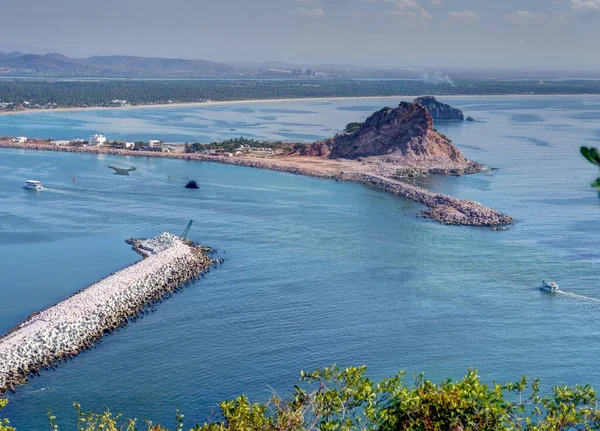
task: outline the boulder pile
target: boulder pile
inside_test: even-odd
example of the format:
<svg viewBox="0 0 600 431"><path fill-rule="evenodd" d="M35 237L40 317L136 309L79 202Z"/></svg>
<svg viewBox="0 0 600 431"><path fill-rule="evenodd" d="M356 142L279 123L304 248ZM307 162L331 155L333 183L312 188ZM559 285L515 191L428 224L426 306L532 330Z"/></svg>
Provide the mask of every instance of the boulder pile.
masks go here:
<svg viewBox="0 0 600 431"><path fill-rule="evenodd" d="M163 233L157 237L141 241L146 252L144 259L78 292L69 298L40 312L34 313L8 333L0 338L0 395L9 389L13 391L16 385L26 382L30 376L39 374L40 370L52 367L61 361L72 358L80 352L89 348L103 336L137 318L142 313L149 313L154 305L209 271L211 266L217 263L204 253L203 249L171 234Z"/></svg>

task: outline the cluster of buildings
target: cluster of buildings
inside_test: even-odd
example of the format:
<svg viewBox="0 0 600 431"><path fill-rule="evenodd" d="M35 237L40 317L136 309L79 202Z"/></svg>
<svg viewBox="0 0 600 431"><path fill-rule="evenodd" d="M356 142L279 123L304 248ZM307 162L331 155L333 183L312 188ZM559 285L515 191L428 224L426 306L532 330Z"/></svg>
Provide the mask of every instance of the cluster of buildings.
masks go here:
<svg viewBox="0 0 600 431"><path fill-rule="evenodd" d="M58 107L57 103L44 103L40 104L36 103L32 103L28 101L23 101L22 103L6 102L0 102L0 111L15 111L27 109L53 109Z"/></svg>
<svg viewBox="0 0 600 431"><path fill-rule="evenodd" d="M113 141L109 141L105 135L99 134L93 134L87 142L87 146L109 146L117 148L130 149L160 150L158 151L168 150L167 147L163 148L163 141L159 140L153 140L153 139L146 141L130 142L117 140Z"/></svg>
<svg viewBox="0 0 600 431"><path fill-rule="evenodd" d="M167 152L173 150L170 146L163 143L163 141L153 139L146 141L129 142L120 140L108 140L106 136L102 134L94 134L87 139L57 140L50 140L50 145L61 146L76 146L105 147L135 150L133 149L159 151ZM12 141L16 143L26 143L29 141L28 137L22 136L12 138ZM35 141L40 141L37 139L32 139Z"/></svg>
<svg viewBox="0 0 600 431"><path fill-rule="evenodd" d="M265 147L252 147L248 145L241 145L236 151L233 155L237 156L239 155L246 154L269 155L273 155L277 153L276 149Z"/></svg>

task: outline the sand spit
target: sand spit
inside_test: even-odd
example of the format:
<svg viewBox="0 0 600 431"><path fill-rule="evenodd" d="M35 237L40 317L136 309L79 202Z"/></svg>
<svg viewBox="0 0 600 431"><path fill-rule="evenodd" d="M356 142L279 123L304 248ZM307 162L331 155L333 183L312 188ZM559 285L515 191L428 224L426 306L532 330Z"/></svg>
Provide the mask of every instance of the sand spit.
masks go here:
<svg viewBox="0 0 600 431"><path fill-rule="evenodd" d="M40 312L34 313L8 333L0 338L0 395L8 390L14 391L16 385L26 382L30 375L37 375L42 368L46 370L61 361L71 359L80 352L89 348L103 336L137 318L140 313L149 313L150 307L209 271L218 261L212 260L200 247L173 235L166 233L150 240L128 240L140 254L145 255L144 259L78 292L69 298Z"/></svg>
<svg viewBox="0 0 600 431"><path fill-rule="evenodd" d="M309 102L326 102L342 100L354 101L371 100L413 100L418 94L411 95L381 96L343 96L321 97L282 98L270 99L254 99L211 101L164 103L160 103L129 105L122 107L91 106L87 107L62 107L49 109L41 108L37 109L35 108L15 110L4 110L0 111L0 115L8 115L32 113L57 112L115 110L133 110L159 108L186 108L251 104L280 103ZM526 94L516 93L514 94L429 94L434 97L445 99L468 98L474 99L497 98L565 98L578 96L597 97L600 95L592 93L556 94L548 93Z"/></svg>
<svg viewBox="0 0 600 431"><path fill-rule="evenodd" d="M420 212L419 216L426 217L444 224L453 225L497 228L514 223L514 218L476 202L463 200L430 191L389 177L391 167L384 163L374 164L364 164L355 160L338 159L334 160L308 156L263 158L253 157L229 157L190 153L139 151L93 147L55 146L41 143L27 144L0 141L0 148L99 154L140 157L165 158L179 159L191 161L204 161L278 171L320 178L361 183L427 206L428 210ZM424 169L428 172L435 173L441 169ZM399 170L398 165L391 170Z"/></svg>

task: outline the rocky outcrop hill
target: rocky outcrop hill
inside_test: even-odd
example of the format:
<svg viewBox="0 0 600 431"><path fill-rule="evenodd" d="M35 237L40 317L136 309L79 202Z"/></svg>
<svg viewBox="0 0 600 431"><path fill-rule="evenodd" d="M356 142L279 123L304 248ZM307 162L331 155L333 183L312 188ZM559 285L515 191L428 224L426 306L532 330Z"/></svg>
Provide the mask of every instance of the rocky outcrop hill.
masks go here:
<svg viewBox="0 0 600 431"><path fill-rule="evenodd" d="M413 102L420 103L428 110L434 121L462 121L465 119L462 111L449 105L440 102L433 96L424 96L417 99Z"/></svg>
<svg viewBox="0 0 600 431"><path fill-rule="evenodd" d="M397 108L384 108L374 113L363 123L353 128L351 132L345 132L327 140L317 142L298 151L296 155L347 159L368 158L370 162L379 161L404 167L415 167L429 169L449 169L472 170L476 164L467 160L448 138L436 131L433 126L433 119L423 105L419 103L402 102Z"/></svg>

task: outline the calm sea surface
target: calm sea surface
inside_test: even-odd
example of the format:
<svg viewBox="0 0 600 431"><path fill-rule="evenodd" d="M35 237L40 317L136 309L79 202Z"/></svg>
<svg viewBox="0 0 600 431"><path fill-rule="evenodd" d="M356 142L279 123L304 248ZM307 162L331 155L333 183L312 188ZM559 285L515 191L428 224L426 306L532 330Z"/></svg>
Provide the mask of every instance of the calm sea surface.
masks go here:
<svg viewBox="0 0 600 431"><path fill-rule="evenodd" d="M190 218L195 220L190 237L217 250L227 260L217 271L160 305L157 311L109 337L96 348L20 387L5 412L21 431L46 429L45 409L50 408L66 426L74 422L73 401L96 411L108 406L123 413L173 425L175 408L183 411L190 424L204 421L218 401L245 393L255 400L265 400L272 388L284 394L292 388L300 370L333 364L368 364L371 377L382 378L404 368L411 373L423 370L429 378L461 377L469 367L476 367L485 381L516 379L523 374L542 378L546 390L553 384L590 383L600 388L598 361L600 354L600 199L589 185L599 173L579 155L579 146L600 144L600 97L462 98L447 100L478 120L473 123L437 125L470 158L500 169L493 174L457 178L433 177L417 182L428 188L462 198L477 200L516 217L516 226L507 232L444 226L415 218L419 205L357 185L218 164L0 149L0 332L4 332L31 314L138 260L124 238L182 231ZM306 141L329 136L374 110L399 101L382 99L235 105L213 107L71 112L0 116L0 135L84 137L100 131L112 138L206 141L234 136ZM578 295L547 295L536 289L543 277L555 278L564 290ZM39 194L20 188L25 179L43 180L47 188ZM130 177L112 175L107 165L138 167ZM182 187L191 178L199 183L200 191Z"/></svg>

